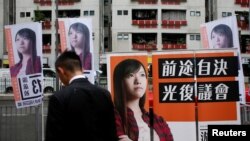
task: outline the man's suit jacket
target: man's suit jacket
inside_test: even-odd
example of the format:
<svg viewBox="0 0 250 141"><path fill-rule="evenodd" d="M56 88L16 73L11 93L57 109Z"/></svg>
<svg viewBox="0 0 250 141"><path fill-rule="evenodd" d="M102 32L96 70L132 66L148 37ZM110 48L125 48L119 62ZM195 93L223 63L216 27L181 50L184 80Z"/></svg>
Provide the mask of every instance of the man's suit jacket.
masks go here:
<svg viewBox="0 0 250 141"><path fill-rule="evenodd" d="M72 83L50 97L48 111L47 123L46 128L46 134L45 141L107 141L113 141L117 140L114 113L114 109L110 94L107 90L96 86L90 83L87 79L79 78L80 79L73 80Z"/></svg>

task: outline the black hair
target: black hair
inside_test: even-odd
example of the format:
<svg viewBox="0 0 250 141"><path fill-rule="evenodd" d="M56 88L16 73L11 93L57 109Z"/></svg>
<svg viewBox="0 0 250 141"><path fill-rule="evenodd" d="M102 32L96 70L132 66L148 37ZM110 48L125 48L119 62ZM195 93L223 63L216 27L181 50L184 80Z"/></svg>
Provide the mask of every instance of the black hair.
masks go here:
<svg viewBox="0 0 250 141"><path fill-rule="evenodd" d="M58 67L61 67L71 72L73 72L77 70L82 70L82 63L81 65L80 57L73 51L71 51L65 50L57 59L55 63L55 67L58 72Z"/></svg>

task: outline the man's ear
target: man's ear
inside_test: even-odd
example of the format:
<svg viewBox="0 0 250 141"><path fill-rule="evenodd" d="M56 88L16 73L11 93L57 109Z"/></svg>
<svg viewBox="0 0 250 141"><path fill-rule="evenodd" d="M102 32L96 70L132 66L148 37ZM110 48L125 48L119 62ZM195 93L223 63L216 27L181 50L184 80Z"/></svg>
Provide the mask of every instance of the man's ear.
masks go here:
<svg viewBox="0 0 250 141"><path fill-rule="evenodd" d="M58 67L57 70L58 73L61 74L65 74L65 72L63 68L62 67Z"/></svg>

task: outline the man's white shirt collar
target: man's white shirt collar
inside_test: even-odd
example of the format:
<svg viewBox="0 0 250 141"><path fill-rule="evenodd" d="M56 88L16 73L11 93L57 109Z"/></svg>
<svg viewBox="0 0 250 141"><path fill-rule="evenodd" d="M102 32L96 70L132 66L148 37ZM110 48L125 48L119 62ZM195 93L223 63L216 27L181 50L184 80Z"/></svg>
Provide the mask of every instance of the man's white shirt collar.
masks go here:
<svg viewBox="0 0 250 141"><path fill-rule="evenodd" d="M69 85L73 80L77 79L82 78L87 78L83 75L77 75L73 77L72 77L70 81L69 80Z"/></svg>

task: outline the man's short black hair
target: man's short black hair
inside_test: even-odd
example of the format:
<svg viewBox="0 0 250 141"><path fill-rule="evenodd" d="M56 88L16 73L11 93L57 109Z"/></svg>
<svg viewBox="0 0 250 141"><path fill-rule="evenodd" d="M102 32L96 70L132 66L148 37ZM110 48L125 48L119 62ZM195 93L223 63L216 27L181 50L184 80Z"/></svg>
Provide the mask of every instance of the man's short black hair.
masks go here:
<svg viewBox="0 0 250 141"><path fill-rule="evenodd" d="M55 67L57 71L59 66L60 67L61 67L71 72L73 72L77 70L82 70L82 65L80 59L80 57L73 51L69 51L67 50L63 52L57 59L55 63Z"/></svg>

